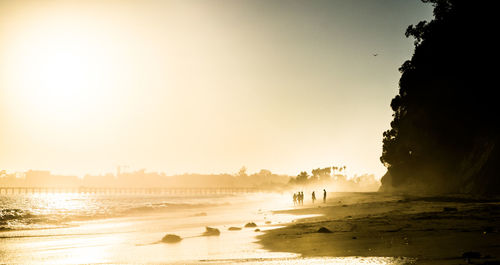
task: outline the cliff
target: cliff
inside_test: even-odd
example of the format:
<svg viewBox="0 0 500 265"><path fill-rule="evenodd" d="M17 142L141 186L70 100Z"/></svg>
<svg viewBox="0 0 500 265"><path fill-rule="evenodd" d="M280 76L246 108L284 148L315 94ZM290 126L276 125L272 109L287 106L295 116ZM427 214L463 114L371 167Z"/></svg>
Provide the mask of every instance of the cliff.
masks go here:
<svg viewBox="0 0 500 265"><path fill-rule="evenodd" d="M415 50L411 59L403 63L400 69L399 93L390 104L394 112L391 128L384 133L381 161L388 168L388 173L383 177L381 191L444 193L500 193L499 176L500 169L499 152L500 117L497 113L496 92L497 88L496 67L492 66L492 55L497 53L497 48L490 38L499 26L491 2L481 1L449 0L426 0L434 5L434 18L431 22L423 21L407 28L406 36L415 38Z"/></svg>

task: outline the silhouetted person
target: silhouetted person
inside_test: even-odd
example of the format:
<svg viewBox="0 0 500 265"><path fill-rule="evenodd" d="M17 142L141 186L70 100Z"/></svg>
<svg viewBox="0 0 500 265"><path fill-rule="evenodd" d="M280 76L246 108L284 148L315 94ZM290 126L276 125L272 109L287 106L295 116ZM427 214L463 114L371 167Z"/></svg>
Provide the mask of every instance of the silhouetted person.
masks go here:
<svg viewBox="0 0 500 265"><path fill-rule="evenodd" d="M293 200L294 206L297 205L297 195L295 192L293 195Z"/></svg>
<svg viewBox="0 0 500 265"><path fill-rule="evenodd" d="M313 190L312 195L312 202L314 205L314 203L316 199L315 193Z"/></svg>
<svg viewBox="0 0 500 265"><path fill-rule="evenodd" d="M326 203L326 198L327 194L325 189L323 189L323 203Z"/></svg>

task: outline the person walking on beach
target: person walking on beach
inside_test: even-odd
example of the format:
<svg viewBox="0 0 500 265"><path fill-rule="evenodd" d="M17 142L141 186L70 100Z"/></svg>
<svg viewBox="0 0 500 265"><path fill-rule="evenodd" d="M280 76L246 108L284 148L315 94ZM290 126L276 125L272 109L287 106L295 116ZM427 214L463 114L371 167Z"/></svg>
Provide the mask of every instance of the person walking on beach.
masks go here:
<svg viewBox="0 0 500 265"><path fill-rule="evenodd" d="M295 207L297 204L297 195L295 192L293 195L293 201Z"/></svg>
<svg viewBox="0 0 500 265"><path fill-rule="evenodd" d="M312 202L314 205L314 203L316 199L315 193L313 190L312 195Z"/></svg>
<svg viewBox="0 0 500 265"><path fill-rule="evenodd" d="M299 191L298 194L298 203L299 205L303 205L303 193Z"/></svg>
<svg viewBox="0 0 500 265"><path fill-rule="evenodd" d="M326 198L327 194L325 189L323 189L323 203L326 203Z"/></svg>

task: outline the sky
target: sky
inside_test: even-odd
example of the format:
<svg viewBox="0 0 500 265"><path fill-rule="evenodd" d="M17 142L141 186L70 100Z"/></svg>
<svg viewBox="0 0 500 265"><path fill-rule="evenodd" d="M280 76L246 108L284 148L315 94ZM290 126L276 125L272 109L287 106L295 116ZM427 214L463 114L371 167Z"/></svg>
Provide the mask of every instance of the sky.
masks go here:
<svg viewBox="0 0 500 265"><path fill-rule="evenodd" d="M187 173L235 173L244 165L250 173L264 168L276 173L296 175L301 171L321 167L346 165L348 174L372 173L380 178L386 171L379 159L382 149L382 133L390 127L391 116L390 101L398 92L399 66L413 54L413 40L405 38L404 33L408 25L432 18L432 6L414 0L318 1L239 0L119 1L112 0L94 1L0 1L0 168L11 172L31 169L48 170L58 174L82 175L114 172L117 166L176 174Z"/></svg>

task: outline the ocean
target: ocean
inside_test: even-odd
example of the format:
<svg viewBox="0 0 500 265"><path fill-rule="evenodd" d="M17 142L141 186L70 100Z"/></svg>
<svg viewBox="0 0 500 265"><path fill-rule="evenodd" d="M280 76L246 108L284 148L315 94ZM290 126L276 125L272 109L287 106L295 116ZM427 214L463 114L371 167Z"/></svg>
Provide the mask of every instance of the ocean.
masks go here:
<svg viewBox="0 0 500 265"><path fill-rule="evenodd" d="M196 195L192 196L117 194L110 195L65 193L47 194L0 194L0 264L257 264L406 264L406 261L383 257L305 258L293 253L283 252L271 252L261 248L256 237L269 229L277 228L304 216L272 213L277 209L288 209L294 207L290 194L262 193L227 195ZM175 234L182 238L181 242L170 244L160 242L165 234ZM206 226L217 228L221 232L219 236L202 236ZM248 222L255 222L258 227L243 227ZM241 230L229 231L232 226L241 228Z"/></svg>
<svg viewBox="0 0 500 265"><path fill-rule="evenodd" d="M0 263L15 264L35 263L40 264L132 263L138 264L149 263L187 263L203 260L270 257L288 257L292 254L268 255L255 244L255 228L244 228L240 231L228 232L230 226L242 227L248 222L256 222L262 231L280 223L291 221L292 217L276 217L274 223L269 223L273 214L269 211L274 207L281 208L291 203L279 194L200 195L174 195L100 194L50 193L48 194L4 194L0 196ZM184 239L178 244L158 243L166 233L177 234ZM205 230L205 226L215 227L221 230L221 235L217 237L206 237L200 236Z"/></svg>
<svg viewBox="0 0 500 265"><path fill-rule="evenodd" d="M0 195L0 231L55 228L72 226L74 222L110 218L165 214L186 210L193 210L228 205L244 199L240 196L230 195L191 196L143 195L126 194L104 195L69 193L61 193L45 194L22 194Z"/></svg>

